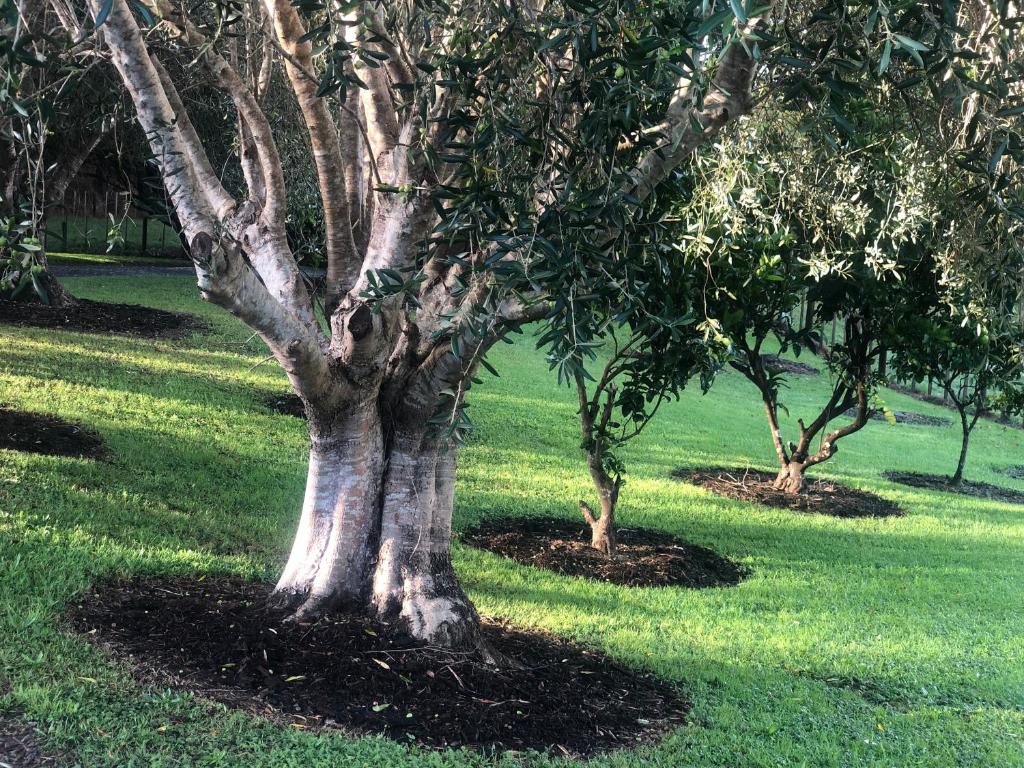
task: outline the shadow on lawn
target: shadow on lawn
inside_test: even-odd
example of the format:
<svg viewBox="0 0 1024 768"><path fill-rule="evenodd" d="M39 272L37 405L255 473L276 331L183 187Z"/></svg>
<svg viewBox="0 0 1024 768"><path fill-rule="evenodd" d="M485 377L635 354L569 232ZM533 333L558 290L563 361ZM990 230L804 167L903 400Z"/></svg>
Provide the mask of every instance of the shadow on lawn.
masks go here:
<svg viewBox="0 0 1024 768"><path fill-rule="evenodd" d="M268 461L266 456L229 451L210 441L180 437L169 441L166 435L134 430L104 428L99 430L110 448L110 460L101 467L90 461L42 461L33 457L24 480L25 501L20 501L21 487L14 487L6 492L14 504L44 497L47 501L44 513L51 521L127 544L138 537L163 547L187 547L215 554L265 554L270 544L276 549L283 547L294 530L301 506L306 472L305 462L284 463ZM204 478L198 486L195 477Z"/></svg>
<svg viewBox="0 0 1024 768"><path fill-rule="evenodd" d="M742 697L745 685L758 691L783 687L826 698L834 708L851 701L869 718L871 707L881 704L897 712L932 706L1012 706L1003 699L945 681L921 694L898 675L922 662L936 663L935 658L918 658L909 651L892 670L850 673L846 658L826 656L818 667L792 669L782 652L775 667L750 666L732 657L727 636L724 645L707 646L698 634L660 629L666 626L683 627L695 601L738 602L750 610L770 610L756 594L769 590L779 593L779 584L750 585L756 595L741 596L746 584L735 590L713 590L697 593L677 589L671 601L656 601L653 595L670 590L631 590L540 574L497 557L469 552L458 546L456 561L475 600L494 605L509 604L512 615L543 615L571 617L572 630L558 630L605 649L628 665L652 669L642 648L651 648L648 636L663 638L657 645L659 673L681 682L686 690L703 690L712 706L718 699L716 681L729 680L730 697ZM49 567L36 560L34 570L61 569L61 580L80 581L74 570L84 571L92 582L116 571L134 573L195 572L184 539L205 539L214 531L190 528L190 535L169 535L157 542L149 525L139 525L138 510L128 509L108 530L92 530L94 537L64 536L58 529L71 526L61 518L49 518L50 532L39 543ZM730 535L743 542L763 541L764 533L778 529L777 524L729 524ZM776 597L784 603L798 603L815 592L815 584L800 580L786 584ZM243 557L236 561L278 559L282 554L262 540L252 551L245 547L226 548L225 554L236 553ZM856 537L872 541L893 536L891 529L883 533L839 532L840 548ZM623 649L623 634L643 637L641 653ZM271 521L283 536L290 535L293 519L286 515ZM767 562L789 562L773 547L761 547ZM945 620L955 622L961 612L970 614L970 607L945 611ZM919 555L925 560L942 549L937 541ZM836 606L851 613L841 621L856 624L857 611ZM231 531L216 531L226 544L233 541ZM95 674L70 667L68 676ZM72 597L65 590L53 608ZM31 677L20 676L22 685L35 686ZM821 531L806 533L820 545ZM781 539L791 539L795 531L781 530ZM902 537L919 543L932 537ZM144 697L137 704L144 711L149 705ZM829 559L830 551L820 551L819 559ZM255 496L254 502L270 501L268 497ZM84 497L80 501L88 508L92 501ZM79 521L78 527L88 529L87 521ZM486 558L486 569L475 567ZM199 546L197 556L209 548Z"/></svg>
<svg viewBox="0 0 1024 768"><path fill-rule="evenodd" d="M637 657L623 635L637 634L646 646L650 638L657 638L658 665L683 684L684 690L695 681L712 682L736 677L739 670L751 674L753 687L760 687L767 678L779 676L795 684L812 684L828 696L850 695L867 707L881 705L895 712L907 712L924 707L953 707L960 710L987 706L1016 712L1024 702L974 687L966 674L960 682L944 680L921 686L909 671L937 663L933 656L916 657L909 649L913 647L908 641L897 664L850 673L859 665L843 655L824 657L819 665L806 666L806 657L789 658L780 653L777 667L748 666L733 659L729 641L709 647L700 637L663 629L668 624L683 624L687 615L685 602L668 609L640 591L628 594L605 592L582 595L559 588L517 583L513 603L530 614L551 613L572 619L571 630L564 626L553 631L569 634L584 643L597 644L623 663L649 671L655 669L645 657ZM471 581L471 595L502 603L510 599L501 580L489 579L485 582ZM902 641L928 636L923 629L900 629ZM854 627L861 616L853 609L841 622ZM610 629L606 621L617 615L612 641L605 638ZM948 665L961 665L964 659L951 653ZM696 599L716 599L711 591L704 591ZM946 620L957 621L957 612L946 612Z"/></svg>
<svg viewBox="0 0 1024 768"><path fill-rule="evenodd" d="M31 339L24 339L4 350L4 359L17 375L47 381L83 382L93 387L187 403L202 403L195 395L209 395L208 400L221 400L225 409L244 412L228 400L232 398L247 402L258 398L260 394L275 391L269 379L266 388L238 380L238 374L251 372L254 366L251 358L240 354L212 352L200 349L161 346L140 350L138 340L125 341L111 337L110 344L104 337L102 350L83 344L34 343ZM171 377L192 382L187 395L168 391L168 381ZM145 364L128 361L127 356L145 359ZM285 385L282 377L277 387Z"/></svg>

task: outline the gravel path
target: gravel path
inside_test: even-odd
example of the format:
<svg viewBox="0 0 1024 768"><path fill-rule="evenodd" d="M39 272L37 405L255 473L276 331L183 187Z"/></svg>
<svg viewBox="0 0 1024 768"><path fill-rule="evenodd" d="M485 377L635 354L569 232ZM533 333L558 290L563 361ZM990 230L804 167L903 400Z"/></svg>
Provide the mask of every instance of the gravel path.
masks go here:
<svg viewBox="0 0 1024 768"><path fill-rule="evenodd" d="M177 266L116 265L102 266L70 266L54 265L51 269L58 278L63 277L133 277L159 275L166 276L187 276L195 273L193 268L187 265Z"/></svg>

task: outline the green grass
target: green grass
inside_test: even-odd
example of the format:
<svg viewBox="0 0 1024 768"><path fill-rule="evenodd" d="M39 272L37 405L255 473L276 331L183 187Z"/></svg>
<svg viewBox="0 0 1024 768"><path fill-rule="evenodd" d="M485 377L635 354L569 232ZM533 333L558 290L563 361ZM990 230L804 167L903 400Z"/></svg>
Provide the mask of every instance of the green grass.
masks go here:
<svg viewBox="0 0 1024 768"><path fill-rule="evenodd" d="M559 577L456 545L456 566L481 611L576 638L681 683L694 706L689 724L655 745L594 760L601 766L1024 766L1024 507L899 487L880 479L884 470L952 471L958 445L957 429L871 423L819 471L900 501L909 514L897 520L842 520L766 509L717 497L667 477L676 466L710 464L772 466L771 445L753 389L736 374L727 374L707 397L691 390L625 453L630 475L621 502L622 521L664 529L748 564L754 574L738 587L703 591L628 589ZM134 682L128 670L60 627L60 608L92 581L115 573L233 573L271 578L287 550L303 489L305 438L302 422L262 410L256 397L286 388L285 380L236 321L197 300L190 279L166 278L132 281L91 278L66 281L75 295L192 310L211 320L212 335L186 342L152 342L0 327L0 401L81 421L100 432L116 457L110 464L0 451L0 709L18 710L42 724L48 746L70 750L82 766L402 766L543 765L565 761L536 757L487 758L464 752L426 753L383 740L291 730L175 692ZM455 526L461 529L485 515L576 514L576 500L592 492L580 457L572 397L557 387L528 340L496 351L494 362L504 375L473 390L470 410L479 428L460 457ZM993 468L1024 461L1024 432L983 421L977 428L967 476L1024 490ZM821 400L823 380L794 376L785 399L795 419ZM893 408L948 415L940 409L893 393L885 401Z"/></svg>
<svg viewBox="0 0 1024 768"><path fill-rule="evenodd" d="M64 251L103 254L108 249L108 233L112 225L111 219L100 216L66 216L57 215L50 218L47 224L47 242L50 249ZM114 249L117 253L164 252L173 254L181 252L180 241L175 231L156 218L149 217L147 228L146 246L143 250L142 218L123 218L118 224L121 240Z"/></svg>

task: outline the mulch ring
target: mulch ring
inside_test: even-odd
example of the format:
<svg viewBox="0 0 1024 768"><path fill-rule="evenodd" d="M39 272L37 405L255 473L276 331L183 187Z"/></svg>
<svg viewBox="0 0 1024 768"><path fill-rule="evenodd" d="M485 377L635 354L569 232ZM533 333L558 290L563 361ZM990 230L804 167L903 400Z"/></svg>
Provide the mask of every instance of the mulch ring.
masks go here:
<svg viewBox="0 0 1024 768"><path fill-rule="evenodd" d="M209 331L209 325L193 315L156 309L137 305L108 303L77 299L74 304L64 307L54 307L36 302L0 300L0 323L43 328L62 329L80 332L105 334L112 333L155 339L181 339L195 332Z"/></svg>
<svg viewBox="0 0 1024 768"><path fill-rule="evenodd" d="M799 375L820 375L820 369L804 363L787 359L771 354L762 354L762 358L767 368L773 372L781 372Z"/></svg>
<svg viewBox="0 0 1024 768"><path fill-rule="evenodd" d="M682 468L673 472L671 476L733 499L802 512L849 518L902 516L904 512L898 505L873 493L848 487L832 480L807 478L805 491L797 496L772 488L776 474L753 469L719 468L689 469Z"/></svg>
<svg viewBox="0 0 1024 768"><path fill-rule="evenodd" d="M106 454L102 441L96 434L75 424L49 415L26 412L0 407L0 448L34 453L82 458L103 459Z"/></svg>
<svg viewBox="0 0 1024 768"><path fill-rule="evenodd" d="M1017 490L1004 488L985 482L972 481L964 479L959 486L951 486L949 476L912 472L887 472L882 476L893 482L913 487L959 494L973 497L1019 504L1024 504L1024 492Z"/></svg>
<svg viewBox="0 0 1024 768"><path fill-rule="evenodd" d="M498 668L481 663L475 655L419 646L392 635L381 624L354 614L341 614L312 623L283 623L285 612L266 607L272 586L229 578L201 580L141 580L103 584L81 597L69 616L72 626L132 665L143 682L176 686L213 700L301 728L335 727L356 734L382 734L403 743L416 743L434 748L466 747L492 751L532 749L577 757L637 745L682 724L688 709L675 687L647 673L627 669L606 656L542 632L514 629L491 620L483 623L483 637L493 650L523 665Z"/></svg>
<svg viewBox="0 0 1024 768"><path fill-rule="evenodd" d="M939 426L946 427L951 425L952 421L947 418L928 415L915 412L892 410L891 412L896 423L926 426ZM883 410L873 409L869 413L869 418L873 420L889 422ZM843 415L851 418L855 416L855 409L848 409Z"/></svg>
<svg viewBox="0 0 1024 768"><path fill-rule="evenodd" d="M694 588L733 586L749 574L744 567L706 548L688 543L668 534L644 529L618 528L615 555L610 558L590 546L590 529L582 520L578 523L551 517L490 518L462 535L461 542L504 556L524 565L546 569L561 574L632 587L680 586Z"/></svg>
<svg viewBox="0 0 1024 768"><path fill-rule="evenodd" d="M42 750L38 742L38 731L32 724L9 715L0 714L0 766L9 766L13 768L55 768L62 763L59 758Z"/></svg>
<svg viewBox="0 0 1024 768"><path fill-rule="evenodd" d="M305 406L300 398L293 393L283 393L281 394L273 394L260 398L260 401L263 406L276 413L283 415L296 417L304 419L306 418Z"/></svg>
<svg viewBox="0 0 1024 768"><path fill-rule="evenodd" d="M893 390L925 402L952 410L956 410L954 406L940 396L931 395L924 391L916 390L895 382L891 382L887 385ZM1024 424L1012 420L997 412L985 411L980 415L984 419L1008 427L1018 429L1024 428Z"/></svg>

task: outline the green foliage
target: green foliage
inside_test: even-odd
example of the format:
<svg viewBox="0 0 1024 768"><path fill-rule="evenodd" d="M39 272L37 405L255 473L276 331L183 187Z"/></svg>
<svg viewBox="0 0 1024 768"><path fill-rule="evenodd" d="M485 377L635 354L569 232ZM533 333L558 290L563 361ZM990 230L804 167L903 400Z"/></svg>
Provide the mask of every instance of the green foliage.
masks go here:
<svg viewBox="0 0 1024 768"><path fill-rule="evenodd" d="M1024 338L1019 327L1004 327L998 331L975 326L941 312L918 318L911 333L906 334L897 348L896 369L903 377L915 380L934 379L942 385L956 404L966 412L980 412L997 401L1008 415L1019 411L1021 406L1020 383L1024 358Z"/></svg>
<svg viewBox="0 0 1024 768"><path fill-rule="evenodd" d="M42 302L49 303L49 297L41 278L45 266L39 262L38 256L42 250L34 230L30 211L20 216L0 217L0 298L23 298L26 291L34 295Z"/></svg>
<svg viewBox="0 0 1024 768"><path fill-rule="evenodd" d="M427 238L417 266L427 272L453 270L456 293L470 284L487 288L469 311L459 311L459 322L469 328L495 328L504 302L521 298L551 300L541 339L562 381L572 381L599 352L612 355L611 329L625 337L640 334L663 360L661 339L675 339L684 350L722 335L719 328L694 322L694 295L685 293L700 277L680 268L670 234L678 230L669 221L678 178L642 201L635 196L636 170L645 157L672 151L673 134L664 123L669 109L701 108L717 68L730 48L743 48L764 70L768 110L793 109L823 130L840 156L862 126L865 99L881 90L891 94L890 109L906 96L935 103L969 91L975 81L948 74L969 42L959 32L957 8L912 2L895 10L880 2L856 4L835 0L770 8L753 2L649 3L570 0L533 7L486 1L373 7L353 37L346 9L301 2L321 64L320 92L344 103L352 91L368 87L360 74L392 64L406 75L391 83L401 116L417 125L418 136L408 149L408 160L429 168L431 183L402 191L409 196L429 196L440 219ZM903 220L891 223L887 241L854 243L815 262L835 273L845 269L844 251L871 248L869 267L883 271L901 236L897 223L911 231L917 224ZM638 373L642 392L621 402L635 413L687 378L683 369L674 376L651 367ZM887 216L902 217L916 187L896 188ZM408 293L405 282L378 275L377 299ZM760 240L764 253L789 247L796 233L779 230L776 243ZM769 265L762 283L788 279ZM833 160L820 148L812 161L830 168ZM847 226L844 212L833 210L829 224ZM872 224L887 212L871 210ZM901 159L894 146L889 159Z"/></svg>

